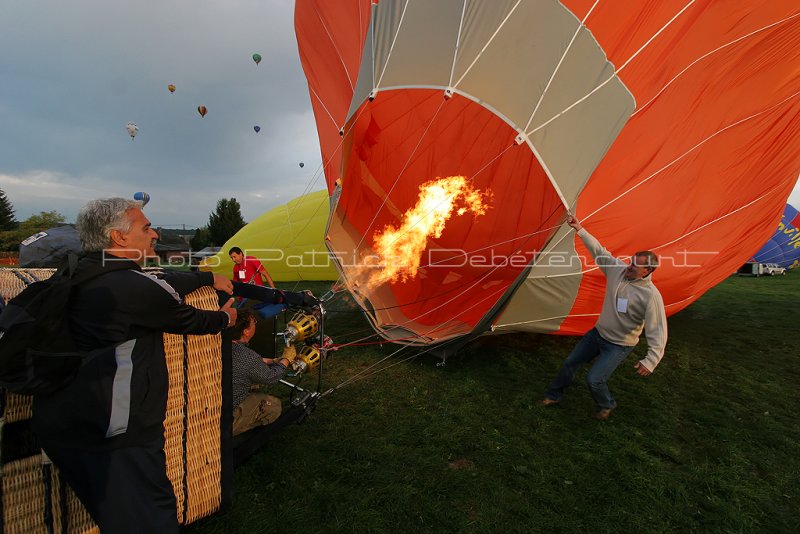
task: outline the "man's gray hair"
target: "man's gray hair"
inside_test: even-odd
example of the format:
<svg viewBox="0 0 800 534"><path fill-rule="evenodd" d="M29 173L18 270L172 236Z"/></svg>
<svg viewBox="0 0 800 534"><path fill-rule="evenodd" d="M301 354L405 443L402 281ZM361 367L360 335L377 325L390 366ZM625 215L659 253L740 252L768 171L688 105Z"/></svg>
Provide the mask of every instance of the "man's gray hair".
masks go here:
<svg viewBox="0 0 800 534"><path fill-rule="evenodd" d="M77 217L76 224L82 246L83 252L98 252L108 248L111 244L110 232L115 229L127 234L131 229L131 222L126 215L129 210L142 207L142 202L117 197L115 198L103 198L90 201L82 208Z"/></svg>

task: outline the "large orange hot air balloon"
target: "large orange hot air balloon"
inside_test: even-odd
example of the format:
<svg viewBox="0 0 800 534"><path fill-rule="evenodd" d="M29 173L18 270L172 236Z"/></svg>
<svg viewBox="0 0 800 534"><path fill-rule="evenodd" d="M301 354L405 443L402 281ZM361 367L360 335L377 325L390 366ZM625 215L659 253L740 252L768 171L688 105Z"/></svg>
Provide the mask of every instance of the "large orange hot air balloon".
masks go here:
<svg viewBox="0 0 800 534"><path fill-rule="evenodd" d="M800 7L795 0L661 1L524 0L349 1L297 0L295 19L300 55L309 84L332 206L328 245L345 282L383 337L413 344L460 343L490 330L580 334L592 327L601 309L605 280L564 220L570 211L615 255L622 256L650 248L662 257L662 266L653 275L670 315L683 309L742 265L772 234L800 169Z"/></svg>
<svg viewBox="0 0 800 534"><path fill-rule="evenodd" d="M176 86L173 84L169 84L168 87L168 89L170 93L174 93L176 89Z"/></svg>
<svg viewBox="0 0 800 534"><path fill-rule="evenodd" d="M207 110L206 106L202 105L199 105L197 109L199 114L203 117L207 114Z"/></svg>

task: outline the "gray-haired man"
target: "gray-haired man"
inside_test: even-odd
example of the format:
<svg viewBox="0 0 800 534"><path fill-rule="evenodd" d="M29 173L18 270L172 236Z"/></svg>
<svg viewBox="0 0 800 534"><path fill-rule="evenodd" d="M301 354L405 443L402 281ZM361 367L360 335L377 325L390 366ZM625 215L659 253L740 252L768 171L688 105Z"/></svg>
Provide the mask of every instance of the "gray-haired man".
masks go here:
<svg viewBox="0 0 800 534"><path fill-rule="evenodd" d="M55 393L34 396L33 427L43 449L59 469L103 532L178 532L174 491L166 475L163 426L168 390L168 378L162 333L191 334L215 333L236 322L236 310L231 308L233 298L219 311L198 310L184 303L182 296L206 284L231 294L233 284L225 277L204 273L170 273L158 278L142 271L141 266L148 257L152 257L157 236L141 209L141 203L121 198L91 200L78 215L77 224L84 254L79 261L78 270L92 265L125 262L128 268L111 270L79 286L67 311L74 337L81 350L100 352L79 370L74 380Z"/></svg>

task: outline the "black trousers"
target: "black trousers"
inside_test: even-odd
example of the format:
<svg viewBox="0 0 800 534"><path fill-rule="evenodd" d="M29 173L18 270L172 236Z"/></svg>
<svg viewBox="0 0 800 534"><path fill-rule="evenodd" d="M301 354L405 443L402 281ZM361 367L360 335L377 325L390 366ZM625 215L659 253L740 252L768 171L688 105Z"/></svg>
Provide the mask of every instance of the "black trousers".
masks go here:
<svg viewBox="0 0 800 534"><path fill-rule="evenodd" d="M104 451L92 451L55 447L44 447L45 451L100 528L101 534L133 533L177 533L179 529L174 492L166 473L166 458L163 448L164 443L161 439L143 446L122 448Z"/></svg>

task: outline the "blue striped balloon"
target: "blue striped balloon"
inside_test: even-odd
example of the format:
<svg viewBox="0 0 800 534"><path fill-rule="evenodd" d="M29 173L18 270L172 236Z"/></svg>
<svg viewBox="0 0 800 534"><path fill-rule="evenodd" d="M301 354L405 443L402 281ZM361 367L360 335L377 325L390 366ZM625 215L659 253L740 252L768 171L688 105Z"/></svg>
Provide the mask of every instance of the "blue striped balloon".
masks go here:
<svg viewBox="0 0 800 534"><path fill-rule="evenodd" d="M139 201L142 203L142 207L143 207L149 202L150 198L149 194L145 192L135 192L133 196L134 200Z"/></svg>

